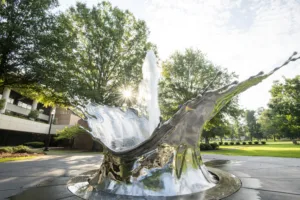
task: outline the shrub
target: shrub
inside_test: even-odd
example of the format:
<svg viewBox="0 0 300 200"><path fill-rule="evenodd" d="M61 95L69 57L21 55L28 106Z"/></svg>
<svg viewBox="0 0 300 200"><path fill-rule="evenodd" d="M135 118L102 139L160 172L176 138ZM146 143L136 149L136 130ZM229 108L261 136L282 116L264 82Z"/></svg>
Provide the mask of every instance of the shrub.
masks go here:
<svg viewBox="0 0 300 200"><path fill-rule="evenodd" d="M208 150L213 150L213 148L210 144L206 144L207 151Z"/></svg>
<svg viewBox="0 0 300 200"><path fill-rule="evenodd" d="M226 145L228 145L228 142L223 143Z"/></svg>
<svg viewBox="0 0 300 200"><path fill-rule="evenodd" d="M247 143L245 141L241 144L246 145Z"/></svg>
<svg viewBox="0 0 300 200"><path fill-rule="evenodd" d="M219 145L216 143L212 143L210 144L213 150L219 149Z"/></svg>
<svg viewBox="0 0 300 200"><path fill-rule="evenodd" d="M250 145L252 145L252 142L250 141L247 143Z"/></svg>
<svg viewBox="0 0 300 200"><path fill-rule="evenodd" d="M266 141L261 141L261 144L265 145L266 143Z"/></svg>
<svg viewBox="0 0 300 200"><path fill-rule="evenodd" d="M200 146L200 150L204 151L207 150L212 150L213 149L211 145L209 144L202 144L201 142Z"/></svg>
<svg viewBox="0 0 300 200"><path fill-rule="evenodd" d="M39 114L40 114L38 110L31 110L29 114L28 115L29 118L33 118L35 120L38 118Z"/></svg>
<svg viewBox="0 0 300 200"><path fill-rule="evenodd" d="M28 142L23 145L28 146L34 148L41 148L45 146L44 142L40 142L37 141L33 142Z"/></svg>
<svg viewBox="0 0 300 200"><path fill-rule="evenodd" d="M219 142L219 145L223 145L223 142Z"/></svg>
<svg viewBox="0 0 300 200"><path fill-rule="evenodd" d="M68 140L75 138L78 134L85 133L85 130L79 127L81 126L77 125L74 125L76 126L72 126L70 127L66 126L64 129L57 131L57 133L55 139L56 140L57 140L70 139Z"/></svg>
<svg viewBox="0 0 300 200"><path fill-rule="evenodd" d="M234 142L230 142L230 145L234 145Z"/></svg>
<svg viewBox="0 0 300 200"><path fill-rule="evenodd" d="M206 145L202 143L200 145L200 150L203 150L201 151L206 150L207 150L206 147Z"/></svg>
<svg viewBox="0 0 300 200"><path fill-rule="evenodd" d="M0 149L0 153L13 153L13 148L11 147L1 147Z"/></svg>
<svg viewBox="0 0 300 200"><path fill-rule="evenodd" d="M240 145L240 142L236 142L236 145Z"/></svg>
<svg viewBox="0 0 300 200"><path fill-rule="evenodd" d="M29 147L22 145L18 145L20 146L13 147L13 153L32 153L32 151Z"/></svg>
<svg viewBox="0 0 300 200"><path fill-rule="evenodd" d="M0 110L2 110L4 108L6 100L4 99L0 99Z"/></svg>
<svg viewBox="0 0 300 200"><path fill-rule="evenodd" d="M258 145L260 143L257 141L255 141L254 144Z"/></svg>

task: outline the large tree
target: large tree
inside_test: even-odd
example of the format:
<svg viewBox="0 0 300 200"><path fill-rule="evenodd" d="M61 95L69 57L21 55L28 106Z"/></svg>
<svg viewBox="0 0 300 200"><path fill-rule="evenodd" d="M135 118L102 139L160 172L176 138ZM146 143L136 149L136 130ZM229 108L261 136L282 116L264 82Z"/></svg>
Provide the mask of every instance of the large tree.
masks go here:
<svg viewBox="0 0 300 200"><path fill-rule="evenodd" d="M279 131L280 130L281 134L292 139L300 136L300 77L299 75L294 78L290 79L285 79L285 83L281 83L277 81L273 84L271 91L272 96L270 101L268 105L272 114L272 118L277 117L275 118L281 120L276 120Z"/></svg>
<svg viewBox="0 0 300 200"><path fill-rule="evenodd" d="M246 110L245 115L245 117L249 133L250 133L250 138L251 142L253 138L254 137L258 139L262 139L263 135L261 131L261 129L260 125L257 120L256 112L253 110Z"/></svg>
<svg viewBox="0 0 300 200"><path fill-rule="evenodd" d="M267 139L267 138L272 137L275 142L276 139L276 135L277 137L280 133L280 128L281 120L282 120L280 116L274 113L273 114L271 109L264 109L260 114L258 118L258 122L260 125L263 136Z"/></svg>
<svg viewBox="0 0 300 200"><path fill-rule="evenodd" d="M179 108L185 102L208 90L216 89L227 84L233 80L236 76L234 73L230 73L226 70L214 65L206 57L200 50L190 48L185 50L185 52L176 52L168 59L162 63L162 73L163 77L160 83L160 106L163 118L167 119L173 115ZM237 103L237 99L233 99L228 105L224 107L220 113L216 115L212 121L208 123L204 129L203 135L208 143L209 137L213 137L216 135L213 130L216 130L223 126L227 122L223 119L225 115L236 116L240 114Z"/></svg>
<svg viewBox="0 0 300 200"><path fill-rule="evenodd" d="M47 76L44 80L45 84L61 93L67 94L70 99L84 99L103 104L118 106L122 105L122 101L120 95L120 90L128 88L137 89L139 83L142 77L141 74L142 64L147 51L155 47L147 41L149 32L144 21L136 19L130 11L123 11L107 2L103 2L90 8L83 3L77 3L76 6L69 9L59 17L59 24L65 31L65 35L72 39L72 43L62 52L59 60L50 60L48 61L56 63L50 73L46 73Z"/></svg>
<svg viewBox="0 0 300 200"><path fill-rule="evenodd" d="M49 51L52 45L51 40L53 37L53 29L55 29L55 16L49 11L57 5L57 0L7 0L5 1L1 1L0 8L0 87L6 86L10 87L18 85L26 85L39 82L41 78L41 74L39 74L40 68L44 68L43 61L46 55L44 49L48 48Z"/></svg>

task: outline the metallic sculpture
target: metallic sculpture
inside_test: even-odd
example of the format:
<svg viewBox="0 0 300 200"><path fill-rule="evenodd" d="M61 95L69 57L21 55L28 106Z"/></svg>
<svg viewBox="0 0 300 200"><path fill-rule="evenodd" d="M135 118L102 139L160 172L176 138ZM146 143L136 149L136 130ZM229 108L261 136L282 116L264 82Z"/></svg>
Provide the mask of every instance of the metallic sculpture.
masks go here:
<svg viewBox="0 0 300 200"><path fill-rule="evenodd" d="M233 175L226 178L220 178L223 172L212 169L208 170L202 161L198 144L204 124L217 114L233 97L264 80L276 71L290 62L295 61L300 58L295 56L295 52L285 63L266 74L262 72L240 83L234 82L219 89L205 92L190 100L185 103L172 118L165 122L158 125L151 135L144 134L146 128L142 125L146 119L137 115L134 110L122 111L117 108L110 108L105 106L93 105L87 106L87 110L88 121L91 128L91 133L94 139L106 147L104 160L98 171L93 172L85 183L72 180L69 189L73 192L83 197L88 193L95 192L101 194L104 192L118 195L141 196L175 196L188 195L196 193L209 193L204 198L219 196L215 198L225 197L239 189L240 183ZM111 114L103 113L104 109L114 109L121 116L115 119L124 120L132 119L133 123L132 127L140 127L139 131L141 135L133 138L123 135L117 139L112 139L109 141L104 141L103 137L99 135L101 132L101 122L105 123L104 114L111 118ZM120 140L123 144L115 143ZM225 181L222 187L219 185Z"/></svg>

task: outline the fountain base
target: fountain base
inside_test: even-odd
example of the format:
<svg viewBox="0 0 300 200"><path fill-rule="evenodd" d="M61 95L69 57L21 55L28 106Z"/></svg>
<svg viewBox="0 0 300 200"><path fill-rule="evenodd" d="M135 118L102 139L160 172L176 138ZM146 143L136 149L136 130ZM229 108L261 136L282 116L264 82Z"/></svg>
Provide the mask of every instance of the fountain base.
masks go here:
<svg viewBox="0 0 300 200"><path fill-rule="evenodd" d="M208 167L208 171L214 176L215 176L218 181L215 186L203 191L195 193L185 195L163 196L141 196L121 195L100 190L93 186L89 184L89 180L94 177L98 172L98 170L93 170L82 174L78 176L71 179L68 183L68 189L74 194L84 199L95 200L107 200L120 199L124 200L128 199L133 200L142 200L146 199L152 200L167 199L174 200L178 199L182 200L186 199L190 200L209 199L221 199L229 196L234 193L238 191L242 185L240 179L233 175L227 172L214 168Z"/></svg>

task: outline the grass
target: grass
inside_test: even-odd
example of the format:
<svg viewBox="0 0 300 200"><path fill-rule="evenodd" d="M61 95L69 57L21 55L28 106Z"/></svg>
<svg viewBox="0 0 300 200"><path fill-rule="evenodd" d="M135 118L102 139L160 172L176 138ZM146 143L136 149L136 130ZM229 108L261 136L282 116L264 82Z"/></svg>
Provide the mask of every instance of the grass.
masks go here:
<svg viewBox="0 0 300 200"><path fill-rule="evenodd" d="M11 161L15 161L24 160L30 159L36 157L36 155L34 156L29 156L15 157L8 157L0 158L0 163Z"/></svg>
<svg viewBox="0 0 300 200"><path fill-rule="evenodd" d="M258 156L279 157L300 158L300 145L295 145L290 141L287 142L269 142L268 141L266 145L227 145L229 146L222 145L219 150L206 151L202 151L203 154L220 154L224 155L241 156Z"/></svg>
<svg viewBox="0 0 300 200"><path fill-rule="evenodd" d="M48 150L50 151L46 151L45 154L48 155L87 155L94 154L92 155L97 154L101 154L101 152L93 152L78 150Z"/></svg>

